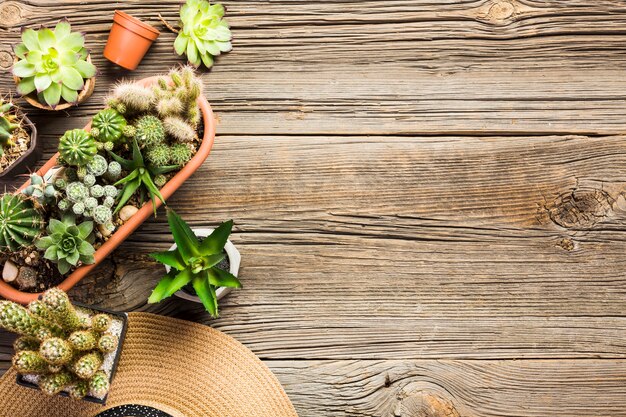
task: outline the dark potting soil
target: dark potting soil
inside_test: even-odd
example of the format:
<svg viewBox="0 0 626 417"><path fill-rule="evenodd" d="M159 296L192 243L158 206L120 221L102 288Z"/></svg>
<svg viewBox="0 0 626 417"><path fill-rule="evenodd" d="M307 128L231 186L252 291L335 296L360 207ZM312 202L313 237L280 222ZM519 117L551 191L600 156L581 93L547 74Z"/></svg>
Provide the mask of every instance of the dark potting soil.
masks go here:
<svg viewBox="0 0 626 417"><path fill-rule="evenodd" d="M216 266L219 268L226 271L230 271L230 262L227 254L226 257ZM197 294L191 283L186 285L182 288L182 291L190 295L196 296Z"/></svg>

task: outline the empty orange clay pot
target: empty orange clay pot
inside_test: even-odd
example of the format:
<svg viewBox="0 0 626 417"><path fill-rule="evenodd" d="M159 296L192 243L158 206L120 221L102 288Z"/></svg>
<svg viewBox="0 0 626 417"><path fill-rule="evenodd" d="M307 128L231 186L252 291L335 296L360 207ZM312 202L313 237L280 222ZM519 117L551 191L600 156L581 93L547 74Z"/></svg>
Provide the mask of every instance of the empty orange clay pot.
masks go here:
<svg viewBox="0 0 626 417"><path fill-rule="evenodd" d="M95 263L77 268L57 286L67 292L81 280L101 262L146 220L153 215L152 202L147 202L125 223L117 229L113 235L94 253ZM215 120L210 106L205 97L201 96L198 100L204 126L204 136L199 148L193 158L160 189L162 196L167 199L199 168L209 155L215 138ZM22 304L26 304L37 299L40 293L30 293L22 292L0 279L0 296ZM55 167L59 154L57 153L50 158L41 169L35 173L43 177L51 168ZM137 83L146 87L156 83L159 77L150 77L138 81ZM30 185L30 179L19 188L18 192ZM156 199L157 208L161 205L161 201ZM84 128L89 130L90 123Z"/></svg>
<svg viewBox="0 0 626 417"><path fill-rule="evenodd" d="M107 59L120 66L127 69L132 70L136 69L153 42L158 38L160 32L151 26L121 11L116 10L114 16L114 20L105 49L103 54Z"/></svg>

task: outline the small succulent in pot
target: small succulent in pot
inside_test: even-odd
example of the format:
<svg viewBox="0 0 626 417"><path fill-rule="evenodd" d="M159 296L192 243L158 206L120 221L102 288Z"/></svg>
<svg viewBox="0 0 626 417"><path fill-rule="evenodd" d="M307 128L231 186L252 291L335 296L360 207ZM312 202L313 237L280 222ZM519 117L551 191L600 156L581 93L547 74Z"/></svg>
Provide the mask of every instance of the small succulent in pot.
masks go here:
<svg viewBox="0 0 626 417"><path fill-rule="evenodd" d="M124 321L119 319L116 325L112 316L92 309L76 307L70 301L66 293L57 288L52 288L26 307L9 301L0 300L0 328L16 333L20 336L13 344L16 352L13 358L13 365L19 374L18 383L38 388L47 395L55 395L65 391L66 395L79 399L92 394L97 402L104 402L115 367L105 365L105 356L110 355L118 357L125 326Z"/></svg>
<svg viewBox="0 0 626 417"><path fill-rule="evenodd" d="M232 220L223 223L208 236L200 241L185 221L171 209L167 209L168 222L177 248L172 250L150 254L153 258L162 263L171 267L170 272L159 282L149 298L148 303L156 303L172 295L190 282L206 309L213 317L218 317L218 303L216 293L216 287L222 287L241 288L241 284L237 277L227 271L221 269L217 266L225 257L224 248L232 229Z"/></svg>
<svg viewBox="0 0 626 417"><path fill-rule="evenodd" d="M15 103L11 97L0 97L0 177L11 174L20 174L30 170L34 164L38 161L41 154L42 143L37 141L37 132L35 127L32 123L24 114L19 106Z"/></svg>
<svg viewBox="0 0 626 417"><path fill-rule="evenodd" d="M189 63L198 68L203 63L208 69L213 65L214 57L224 52L229 52L232 48L231 40L232 36L228 23L223 17L226 9L220 4L211 5L208 0L188 0L180 9L180 30L174 44L175 49L178 55L186 55Z"/></svg>
<svg viewBox="0 0 626 417"><path fill-rule="evenodd" d="M58 23L54 29L43 27L39 29L25 29L22 33L22 42L13 47L18 61L13 65L13 74L18 80L17 88L19 93L25 96L35 93L39 103L54 109L63 101L71 105L79 102L79 93L85 89L86 80L92 79L96 74L96 67L88 60L88 52L84 45L84 36L78 32L72 32L69 22L65 20Z"/></svg>

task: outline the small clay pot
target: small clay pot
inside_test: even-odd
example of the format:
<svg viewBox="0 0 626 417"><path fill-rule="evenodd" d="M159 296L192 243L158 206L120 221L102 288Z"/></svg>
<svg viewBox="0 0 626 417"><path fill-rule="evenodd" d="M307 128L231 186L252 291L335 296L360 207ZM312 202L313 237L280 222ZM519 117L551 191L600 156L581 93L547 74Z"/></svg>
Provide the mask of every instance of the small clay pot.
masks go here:
<svg viewBox="0 0 626 417"><path fill-rule="evenodd" d="M80 93L78 94L77 101L73 103L61 103L53 108L46 103L39 102L36 92L30 94L22 97L34 107L44 110L55 111L65 110L71 107L81 103L88 99L93 93L95 86L96 77L94 77L84 80L84 86ZM18 77L14 76L14 80L17 86L21 79ZM91 58L89 54L86 59L87 62L92 63ZM14 62L18 61L17 56Z"/></svg>
<svg viewBox="0 0 626 417"><path fill-rule="evenodd" d="M121 11L116 10L114 16L114 21L110 31L108 40L103 55L110 61L126 69L131 70L136 69L155 39L157 39L160 33L157 29Z"/></svg>
<svg viewBox="0 0 626 417"><path fill-rule="evenodd" d="M43 142L38 140L37 135L37 130L34 124L24 115L22 123L24 126L25 130L29 133L31 141L28 149L16 160L9 166L0 173L0 180L15 178L17 175L32 171L34 170L30 169L37 164L42 154Z"/></svg>

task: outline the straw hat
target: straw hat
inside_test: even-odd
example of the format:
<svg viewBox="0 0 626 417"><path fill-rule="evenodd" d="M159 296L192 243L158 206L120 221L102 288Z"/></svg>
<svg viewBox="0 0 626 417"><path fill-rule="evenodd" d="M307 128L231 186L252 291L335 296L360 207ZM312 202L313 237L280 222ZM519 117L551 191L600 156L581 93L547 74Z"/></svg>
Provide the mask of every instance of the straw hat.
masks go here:
<svg viewBox="0 0 626 417"><path fill-rule="evenodd" d="M297 417L296 412L278 381L268 368L249 350L231 337L209 327L180 320L144 313L130 313L129 325L119 366L105 407L92 403L61 397L48 397L35 390L18 386L15 382L15 370L10 370L0 380L0 417L95 417L102 413L103 417L151 416L156 417ZM127 406L131 404L137 404L143 407Z"/></svg>

